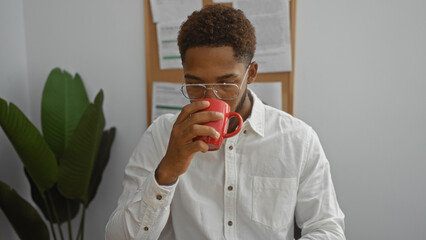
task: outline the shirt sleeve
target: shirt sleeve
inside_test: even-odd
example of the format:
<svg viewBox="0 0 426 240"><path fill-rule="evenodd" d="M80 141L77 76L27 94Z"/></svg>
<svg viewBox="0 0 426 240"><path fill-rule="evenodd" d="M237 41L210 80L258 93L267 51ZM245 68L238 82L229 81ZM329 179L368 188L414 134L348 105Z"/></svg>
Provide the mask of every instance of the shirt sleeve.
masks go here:
<svg viewBox="0 0 426 240"><path fill-rule="evenodd" d="M106 240L136 239L158 239L167 222L170 212L170 205L178 182L169 186L159 186L155 178L155 170L163 156L167 147L164 139L168 139L168 135L164 133L164 128L153 125L143 135L126 168L123 183L123 191L118 201L118 206L112 214L106 226Z"/></svg>
<svg viewBox="0 0 426 240"><path fill-rule="evenodd" d="M344 233L344 215L338 204L334 188L331 177L329 163L322 148L317 135L311 128L306 143L305 159L300 178L298 196L295 215L297 224L302 230L302 235L301 240L323 239L332 240L342 240L346 239Z"/></svg>

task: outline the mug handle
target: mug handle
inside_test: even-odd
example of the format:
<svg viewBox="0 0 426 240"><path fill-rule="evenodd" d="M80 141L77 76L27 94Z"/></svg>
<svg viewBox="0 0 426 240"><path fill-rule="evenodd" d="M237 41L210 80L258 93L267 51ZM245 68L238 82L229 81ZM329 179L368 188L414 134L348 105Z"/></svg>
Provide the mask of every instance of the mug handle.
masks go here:
<svg viewBox="0 0 426 240"><path fill-rule="evenodd" d="M239 123L237 129L234 131L233 132L224 134L223 138L228 138L233 136L240 132L241 129L243 124L243 120L240 114L235 112L230 112L227 117L228 118L237 117L239 121Z"/></svg>

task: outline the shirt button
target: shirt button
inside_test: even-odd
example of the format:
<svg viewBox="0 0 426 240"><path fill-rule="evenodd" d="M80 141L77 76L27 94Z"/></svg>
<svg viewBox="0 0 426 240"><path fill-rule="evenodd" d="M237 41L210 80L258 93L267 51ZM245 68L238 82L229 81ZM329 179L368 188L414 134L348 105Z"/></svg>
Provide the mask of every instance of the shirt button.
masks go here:
<svg viewBox="0 0 426 240"><path fill-rule="evenodd" d="M233 150L233 146L231 146L233 145L229 146L229 150Z"/></svg>
<svg viewBox="0 0 426 240"><path fill-rule="evenodd" d="M228 221L228 225L231 226L233 225L233 222L232 221Z"/></svg>
<svg viewBox="0 0 426 240"><path fill-rule="evenodd" d="M148 231L149 229L149 228L145 226L144 229L144 231Z"/></svg>
<svg viewBox="0 0 426 240"><path fill-rule="evenodd" d="M162 196L161 195L157 195L156 198L157 200L161 200L162 198Z"/></svg>
<svg viewBox="0 0 426 240"><path fill-rule="evenodd" d="M233 186L228 186L228 190L231 191L233 190Z"/></svg>

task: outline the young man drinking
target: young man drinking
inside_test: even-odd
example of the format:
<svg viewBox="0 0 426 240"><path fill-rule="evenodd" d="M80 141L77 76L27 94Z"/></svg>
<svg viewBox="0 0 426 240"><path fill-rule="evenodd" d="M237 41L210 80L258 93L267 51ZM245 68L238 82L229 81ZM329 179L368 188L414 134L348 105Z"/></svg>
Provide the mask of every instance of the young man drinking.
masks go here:
<svg viewBox="0 0 426 240"><path fill-rule="evenodd" d="M330 173L329 164L315 132L303 122L282 111L266 105L246 86L255 81L258 65L253 59L256 41L253 27L241 11L221 5L211 5L193 13L181 27L178 38L184 74L182 92L190 101L178 115L162 115L145 131L126 168L123 184L124 189L116 209L111 216L106 229L106 239L178 239L182 240L223 239L294 239L294 224L300 227L303 239L344 239L344 215L338 205ZM230 105L231 111L239 113L244 121L238 134L225 140L218 151L208 151L208 145L197 137L206 136L215 139L220 135L215 129L202 124L223 119L223 114L203 110L210 106L208 101L197 101L197 99L220 99ZM234 131L238 124L231 120L228 132Z"/></svg>

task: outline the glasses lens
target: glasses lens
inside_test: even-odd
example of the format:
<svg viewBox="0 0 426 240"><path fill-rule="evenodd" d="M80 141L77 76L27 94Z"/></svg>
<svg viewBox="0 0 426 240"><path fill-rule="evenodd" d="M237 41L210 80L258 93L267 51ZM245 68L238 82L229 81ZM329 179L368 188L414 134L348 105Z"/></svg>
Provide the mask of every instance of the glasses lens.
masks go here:
<svg viewBox="0 0 426 240"><path fill-rule="evenodd" d="M203 86L199 85L185 85L187 86L183 87L183 93L185 96L186 97L190 99L199 99L204 97L205 88Z"/></svg>
<svg viewBox="0 0 426 240"><path fill-rule="evenodd" d="M230 100L234 99L238 96L239 92L239 87L235 84L211 84L206 87L202 85L185 85L182 87L182 91L185 97L189 99L200 99L205 97L206 91L211 90L213 91L217 98L224 100Z"/></svg>
<svg viewBox="0 0 426 240"><path fill-rule="evenodd" d="M238 96L239 91L239 87L237 85L233 84L226 84L222 85L211 86L217 91L215 92L217 97L224 100L231 100Z"/></svg>

